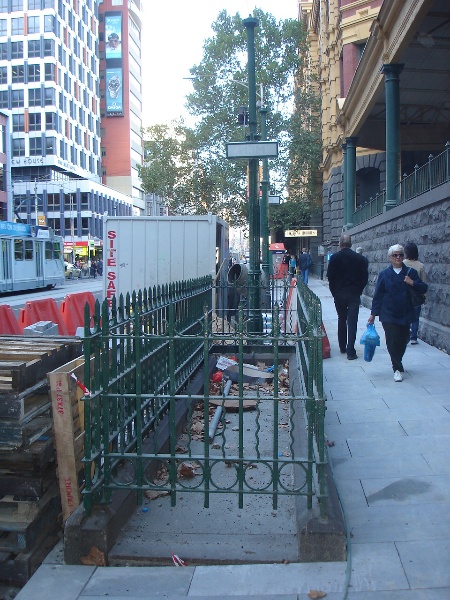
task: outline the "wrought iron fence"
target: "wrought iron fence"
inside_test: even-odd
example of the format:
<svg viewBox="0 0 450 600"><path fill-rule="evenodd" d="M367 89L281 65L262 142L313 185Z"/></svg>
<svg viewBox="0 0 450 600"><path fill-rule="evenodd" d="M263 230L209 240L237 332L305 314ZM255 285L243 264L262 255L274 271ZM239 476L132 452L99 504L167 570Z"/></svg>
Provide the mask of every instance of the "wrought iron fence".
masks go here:
<svg viewBox="0 0 450 600"><path fill-rule="evenodd" d="M325 402L322 380L322 338L320 301L303 282L283 280L271 282L260 290L264 306L260 309L261 329L256 333L248 333L247 288L239 286L214 287L208 278L150 290L113 301L110 309L106 300L101 306L97 303L93 320L86 314L84 345L85 355L85 380L89 385L89 395L85 395L85 474L84 507L89 515L94 503L108 503L114 490L124 489L136 491L138 503L142 503L144 492L168 491L174 505L178 490L202 492L208 507L211 493L236 493L242 507L244 494L270 494L276 507L279 495L306 495L309 508L315 495L319 498L322 518L327 512L325 470L324 425ZM229 365L220 371L217 384L211 385L211 374L221 358ZM281 373L289 367L289 384L281 389ZM230 417L229 400L234 401L234 415ZM256 467L259 477L257 484L251 473ZM186 477L185 469L193 471L192 477ZM235 384L232 399L230 393L232 380ZM246 411L250 402L254 410Z"/></svg>
<svg viewBox="0 0 450 600"><path fill-rule="evenodd" d="M404 175L401 181L395 186L396 194L396 198L399 204L406 202L443 184L450 180L450 142L446 142L445 149L442 153L435 157L430 155L426 164L421 167L416 165L413 173L409 175ZM386 192L378 194L356 210L353 215L352 224L357 225L377 215L382 214L386 198Z"/></svg>

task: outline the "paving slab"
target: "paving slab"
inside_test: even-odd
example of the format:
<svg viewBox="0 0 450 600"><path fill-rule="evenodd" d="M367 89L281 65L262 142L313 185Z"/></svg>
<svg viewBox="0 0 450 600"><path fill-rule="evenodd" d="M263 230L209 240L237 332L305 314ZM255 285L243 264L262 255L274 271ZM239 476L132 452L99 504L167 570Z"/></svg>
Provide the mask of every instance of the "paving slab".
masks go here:
<svg viewBox="0 0 450 600"><path fill-rule="evenodd" d="M187 596L194 573L194 567L174 567L152 567L148 568L132 567L101 567L97 569L90 580L86 585L80 598L90 598L95 595L106 597L129 596L144 597L151 593L150 597Z"/></svg>
<svg viewBox="0 0 450 600"><path fill-rule="evenodd" d="M411 588L447 588L447 596L442 596L450 598L450 570L449 566L450 556L450 539L440 540L433 539L420 541L418 540L407 542L397 542L396 545ZM435 598L439 598L437 592Z"/></svg>
<svg viewBox="0 0 450 600"><path fill-rule="evenodd" d="M422 504L396 505L381 506L376 504L372 506L364 508L356 506L347 511L347 523L352 535L352 545L359 543L372 543L426 540L443 540L450 539L450 521L448 517L450 508L450 503L446 502L435 504L427 504L425 508Z"/></svg>
<svg viewBox="0 0 450 600"><path fill-rule="evenodd" d="M192 582L190 593L194 595L214 597L218 593L227 593L234 596L263 595L275 591L279 594L306 594L313 589L327 592L342 592L346 563L302 563L304 564L276 565L244 565L197 567Z"/></svg>
<svg viewBox="0 0 450 600"><path fill-rule="evenodd" d="M16 597L16 600L50 600L54 598L58 598L58 600L77 600L92 577L96 572L96 567L86 566L74 566L47 564L42 564L29 582L19 593Z"/></svg>

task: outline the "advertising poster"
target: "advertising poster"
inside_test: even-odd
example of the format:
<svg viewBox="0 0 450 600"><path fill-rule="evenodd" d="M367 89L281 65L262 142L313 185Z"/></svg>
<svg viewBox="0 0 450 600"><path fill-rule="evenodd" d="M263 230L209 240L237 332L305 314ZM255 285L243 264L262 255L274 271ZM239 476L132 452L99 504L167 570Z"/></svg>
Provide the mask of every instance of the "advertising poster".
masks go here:
<svg viewBox="0 0 450 600"><path fill-rule="evenodd" d="M123 76L121 68L111 68L106 70L106 111L108 116L123 116Z"/></svg>
<svg viewBox="0 0 450 600"><path fill-rule="evenodd" d="M105 55L106 59L122 59L122 15L105 15Z"/></svg>

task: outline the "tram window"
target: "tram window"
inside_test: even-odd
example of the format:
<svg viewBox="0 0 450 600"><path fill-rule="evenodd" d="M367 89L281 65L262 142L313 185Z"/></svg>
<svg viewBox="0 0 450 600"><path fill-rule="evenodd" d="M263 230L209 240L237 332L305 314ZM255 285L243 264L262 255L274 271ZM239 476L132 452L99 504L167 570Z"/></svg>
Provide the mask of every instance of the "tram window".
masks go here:
<svg viewBox="0 0 450 600"><path fill-rule="evenodd" d="M45 259L47 260L51 260L53 257L53 246L52 242L45 242Z"/></svg>
<svg viewBox="0 0 450 600"><path fill-rule="evenodd" d="M54 242L53 251L53 258L56 259L60 259L61 257L61 247L59 242Z"/></svg>
<svg viewBox="0 0 450 600"><path fill-rule="evenodd" d="M33 260L33 241L31 240L26 240L25 243L25 260Z"/></svg>
<svg viewBox="0 0 450 600"><path fill-rule="evenodd" d="M22 261L24 258L24 247L23 240L18 239L14 239L14 252L15 260L18 261Z"/></svg>

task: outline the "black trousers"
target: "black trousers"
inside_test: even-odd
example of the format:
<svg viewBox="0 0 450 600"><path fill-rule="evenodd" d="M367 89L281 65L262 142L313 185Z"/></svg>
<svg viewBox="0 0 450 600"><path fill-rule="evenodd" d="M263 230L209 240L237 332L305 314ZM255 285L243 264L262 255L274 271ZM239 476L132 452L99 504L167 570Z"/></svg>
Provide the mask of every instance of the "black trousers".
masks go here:
<svg viewBox="0 0 450 600"><path fill-rule="evenodd" d="M404 372L402 361L408 343L410 338L410 325L402 325L386 322L382 322L382 325L385 332L386 343L387 349L391 359L393 371L397 371Z"/></svg>
<svg viewBox="0 0 450 600"><path fill-rule="evenodd" d="M338 341L341 352L346 352L348 356L354 356L356 352L355 347L360 301L360 296L343 292L338 294L334 297L334 301L338 318Z"/></svg>

